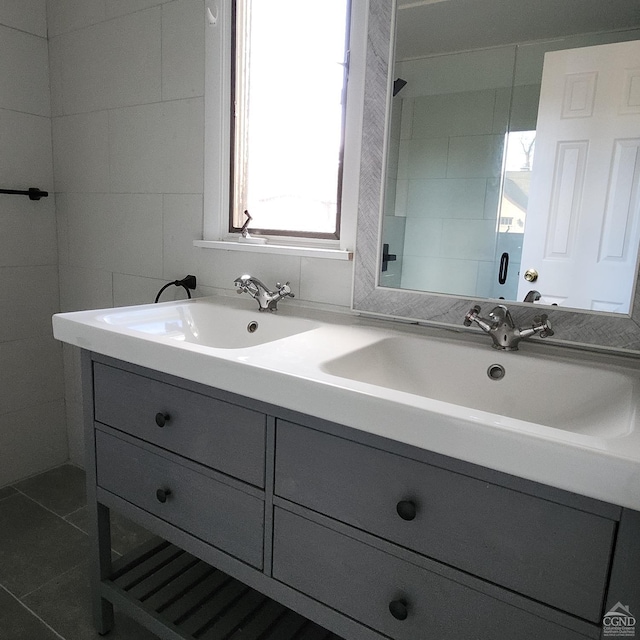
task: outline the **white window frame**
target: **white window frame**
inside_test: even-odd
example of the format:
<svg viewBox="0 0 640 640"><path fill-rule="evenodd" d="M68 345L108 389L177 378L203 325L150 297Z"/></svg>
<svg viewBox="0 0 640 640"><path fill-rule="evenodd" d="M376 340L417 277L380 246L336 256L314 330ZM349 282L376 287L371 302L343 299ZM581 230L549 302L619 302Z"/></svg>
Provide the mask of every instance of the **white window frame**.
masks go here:
<svg viewBox="0 0 640 640"><path fill-rule="evenodd" d="M205 0L205 45L204 202L203 241L194 241L194 245L207 248L302 255L338 259L351 259L355 243L361 144L368 0L351 0L349 77L345 126L340 229L340 240L334 240L285 236L266 236L267 245L255 245L238 242L238 233L229 233L231 140L231 88L232 66L231 54L232 36L232 0Z"/></svg>

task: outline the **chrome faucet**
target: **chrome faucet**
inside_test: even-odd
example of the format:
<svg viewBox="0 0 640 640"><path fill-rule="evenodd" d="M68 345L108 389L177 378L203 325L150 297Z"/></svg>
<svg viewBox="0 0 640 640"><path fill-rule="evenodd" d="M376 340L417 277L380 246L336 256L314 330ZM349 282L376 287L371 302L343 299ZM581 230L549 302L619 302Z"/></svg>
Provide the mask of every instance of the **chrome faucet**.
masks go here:
<svg viewBox="0 0 640 640"><path fill-rule="evenodd" d="M273 312L277 311L277 305L278 301L285 297L295 297L290 288L288 282L283 285L276 283L277 291L270 291L259 279L249 275L243 275L235 279L234 284L237 288L237 294L247 293L253 297L258 303L259 307L259 311L269 311Z"/></svg>
<svg viewBox="0 0 640 640"><path fill-rule="evenodd" d="M546 314L534 317L531 328L521 329L516 327L510 312L506 306L499 305L492 309L487 319L480 317L481 306L475 305L464 317L464 326L470 326L475 322L484 332L489 334L493 341L493 348L504 350L518 350L518 345L520 341L538 333L542 339L554 335L553 331Z"/></svg>

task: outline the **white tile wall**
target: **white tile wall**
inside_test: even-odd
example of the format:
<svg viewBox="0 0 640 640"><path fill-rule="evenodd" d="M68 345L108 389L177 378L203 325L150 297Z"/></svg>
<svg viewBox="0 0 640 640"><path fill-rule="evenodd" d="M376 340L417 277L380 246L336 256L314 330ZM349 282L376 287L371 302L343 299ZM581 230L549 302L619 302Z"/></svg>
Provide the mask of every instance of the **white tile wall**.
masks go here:
<svg viewBox="0 0 640 640"><path fill-rule="evenodd" d="M66 434L70 461L79 466L84 466L85 457L84 436L83 407L80 402L72 402L65 398L64 406L66 422L65 424L67 432Z"/></svg>
<svg viewBox="0 0 640 640"><path fill-rule="evenodd" d="M52 82L58 85L53 93L52 108L54 115L63 115L160 101L161 94L161 7L155 7L126 17L101 23L54 37L50 42L55 51L50 60L52 71Z"/></svg>
<svg viewBox="0 0 640 640"><path fill-rule="evenodd" d="M13 412L39 404L61 400L63 392L62 379L63 375L61 345L49 337L40 337L21 340L13 340L0 343L0 362L4 363L0 370L0 387L2 391L0 398L0 415Z"/></svg>
<svg viewBox="0 0 640 640"><path fill-rule="evenodd" d="M491 261L495 258L496 236L496 225L494 220L466 220L450 219L442 221L442 256L463 260L468 259Z"/></svg>
<svg viewBox="0 0 640 640"><path fill-rule="evenodd" d="M51 335L51 316L59 310L58 271L55 265L49 266L22 266L0 267L0 342L25 339Z"/></svg>
<svg viewBox="0 0 640 640"><path fill-rule="evenodd" d="M55 183L56 192L96 192L105 193L109 191L109 120L107 111L97 111L89 113L52 118L53 151Z"/></svg>
<svg viewBox="0 0 640 640"><path fill-rule="evenodd" d="M110 149L110 184L112 193L203 193L203 147L204 105L202 97L186 100L172 101L114 110L109 113Z"/></svg>
<svg viewBox="0 0 640 640"><path fill-rule="evenodd" d="M60 304L61 311L75 311L96 308L107 308L113 306L113 274L107 271L95 269L72 267L61 265L59 269Z"/></svg>
<svg viewBox="0 0 640 640"><path fill-rule="evenodd" d="M106 18L106 12L104 0L47 0L47 24L49 31L49 37L52 38L63 33L79 29L104 21Z"/></svg>
<svg viewBox="0 0 640 640"><path fill-rule="evenodd" d="M478 261L432 257L412 256L405 256L401 283L403 288L448 293L455 291L460 295L475 295L477 281Z"/></svg>
<svg viewBox="0 0 640 640"><path fill-rule="evenodd" d="M413 217L450 218L483 218L485 209L486 179L465 179L409 180L407 215Z"/></svg>
<svg viewBox="0 0 640 640"><path fill-rule="evenodd" d="M410 182L408 179L396 180L395 193L395 204L394 215L405 217L407 216L409 189Z"/></svg>
<svg viewBox="0 0 640 640"><path fill-rule="evenodd" d="M203 214L203 200L202 195L168 194L163 196L163 277L168 280L179 279L190 273L197 275L197 252L193 249L192 241L202 237Z"/></svg>
<svg viewBox="0 0 640 640"><path fill-rule="evenodd" d="M48 89L49 80L48 75L48 52L47 39L0 25L0 108L7 109L44 116L50 116L50 103Z"/></svg>
<svg viewBox="0 0 640 640"><path fill-rule="evenodd" d="M179 0L162 5L162 99L166 100L204 96L204 66L205 62L204 49L204 0Z"/></svg>
<svg viewBox="0 0 640 640"><path fill-rule="evenodd" d="M23 197L0 195L0 223L2 232L0 234L0 266L56 265L57 261L55 205L54 197L50 197L39 201L31 201L27 198ZM36 184L31 185L30 177L27 173L21 182L28 181L31 186L41 186ZM4 155L0 144L0 159Z"/></svg>
<svg viewBox="0 0 640 640"><path fill-rule="evenodd" d="M0 448L2 460L0 467L0 486L66 461L68 456L63 399L61 346L52 338L51 315L59 310L55 199L52 192L47 199L32 201L23 196L0 195L0 390ZM53 178L50 104L45 0L4 0L0 5L0 187L15 189L34 187L53 192Z"/></svg>
<svg viewBox="0 0 640 640"><path fill-rule="evenodd" d="M117 273L113 273L113 294L114 306L125 306L146 303L153 303L162 286L166 284L166 280L160 279L148 278ZM164 302L172 300L186 299L186 293L182 287L170 287L163 292L160 301Z"/></svg>
<svg viewBox="0 0 640 640"><path fill-rule="evenodd" d="M503 136L493 135L476 135L478 136L451 137L449 147L449 162L447 168L447 178L491 178L498 177L501 171L504 140Z"/></svg>
<svg viewBox="0 0 640 640"><path fill-rule="evenodd" d="M65 407L68 441L69 457L72 462L81 466L84 464L84 458L83 417L81 383L80 348L63 343L64 382L65 388Z"/></svg>
<svg viewBox="0 0 640 640"><path fill-rule="evenodd" d="M408 82L402 93L403 97L433 95L499 88L511 86L515 57L515 45L465 52L443 56L399 62L396 67L397 74ZM482 69L483 73L478 72Z"/></svg>
<svg viewBox="0 0 640 640"><path fill-rule="evenodd" d="M486 180L486 189L484 209L484 218L495 221L498 215L498 210L500 194L500 178L491 178Z"/></svg>
<svg viewBox="0 0 640 640"><path fill-rule="evenodd" d="M404 256L424 256L437 257L441 256L443 240L443 220L440 218L421 218L407 217L405 230L404 251Z"/></svg>
<svg viewBox="0 0 640 640"><path fill-rule="evenodd" d="M501 134L505 135L509 127L513 131L513 120L510 120L510 113L512 97L511 96L512 92L510 88L503 88L495 90L495 107L494 111L492 133ZM538 101L537 99L534 104L537 105Z"/></svg>
<svg viewBox="0 0 640 640"><path fill-rule="evenodd" d="M46 13L46 4L41 0L3 0L0 4L0 25L3 25L31 33L38 36L45 38L47 34Z"/></svg>
<svg viewBox="0 0 640 640"><path fill-rule="evenodd" d="M0 414L0 447L3 457L3 463L0 467L0 486L6 485L24 477L60 464L66 461L68 456L67 436L65 430L65 409L63 400L58 400L44 404L36 404L12 413Z"/></svg>
<svg viewBox="0 0 640 640"><path fill-rule="evenodd" d="M498 266L495 261L482 261L478 263L478 273L476 289L477 291L476 295L483 297L498 297L501 295L509 299L513 299L504 287L498 283ZM509 270L519 268L516 264L509 263Z"/></svg>
<svg viewBox="0 0 640 640"><path fill-rule="evenodd" d="M539 101L540 91L540 84L533 85L522 85L514 87L511 110L511 118L510 127L512 131L520 131L535 130L537 121L537 106Z"/></svg>
<svg viewBox="0 0 640 640"><path fill-rule="evenodd" d="M419 139L413 138L407 142L407 166L399 161L398 178L420 179L443 178L447 176L448 153L449 147L449 138L442 137L438 138Z"/></svg>
<svg viewBox="0 0 640 640"><path fill-rule="evenodd" d="M218 289L234 289L233 280L244 273L256 274L266 285L273 285L277 282L283 282L290 281L292 290L295 294L300 291L300 280L301 258L293 256L281 256L232 251L214 251L206 249L198 249L198 258L196 274L201 284Z"/></svg>
<svg viewBox="0 0 640 640"><path fill-rule="evenodd" d="M69 265L151 277L162 277L162 196L158 194L67 194L67 229L69 248Z"/></svg>
<svg viewBox="0 0 640 640"><path fill-rule="evenodd" d="M4 184L13 184L21 188L35 186L48 191L53 191L53 185L51 143L51 123L50 118L23 113L18 111L2 110L0 118L0 138L3 150L0 154L0 175Z"/></svg>
<svg viewBox="0 0 640 640"><path fill-rule="evenodd" d="M442 136L444 131L450 136L462 136L492 133L496 98L494 90L444 94L414 98L412 137L417 138L428 138Z"/></svg>
<svg viewBox="0 0 640 640"><path fill-rule="evenodd" d="M353 263L349 261L328 260L313 258L301 258L299 299L316 302L346 306L350 304L351 294Z"/></svg>
<svg viewBox="0 0 640 640"><path fill-rule="evenodd" d="M104 0L106 9L107 17L109 18L131 14L150 7L158 6L171 1L169 0Z"/></svg>

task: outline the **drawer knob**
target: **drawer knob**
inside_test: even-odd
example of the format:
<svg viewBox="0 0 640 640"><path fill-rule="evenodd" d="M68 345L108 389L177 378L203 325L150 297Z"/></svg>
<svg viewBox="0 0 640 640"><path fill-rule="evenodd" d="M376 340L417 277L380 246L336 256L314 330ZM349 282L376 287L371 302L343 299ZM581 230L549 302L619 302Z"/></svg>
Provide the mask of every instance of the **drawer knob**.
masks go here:
<svg viewBox="0 0 640 640"><path fill-rule="evenodd" d="M398 502L396 507L398 515L405 521L410 521L415 519L417 511L416 505L413 501L403 500Z"/></svg>
<svg viewBox="0 0 640 640"><path fill-rule="evenodd" d="M401 621L406 619L408 616L408 608L407 603L404 599L395 600L389 603L389 610L392 616L396 619Z"/></svg>
<svg viewBox="0 0 640 640"><path fill-rule="evenodd" d="M169 422L170 418L170 414L165 412L158 412L155 417L155 421L158 427L164 427L167 422Z"/></svg>
<svg viewBox="0 0 640 640"><path fill-rule="evenodd" d="M167 499L171 494L171 490L167 488L163 489L164 488L159 488L156 492L156 496L157 500L161 503L166 503Z"/></svg>

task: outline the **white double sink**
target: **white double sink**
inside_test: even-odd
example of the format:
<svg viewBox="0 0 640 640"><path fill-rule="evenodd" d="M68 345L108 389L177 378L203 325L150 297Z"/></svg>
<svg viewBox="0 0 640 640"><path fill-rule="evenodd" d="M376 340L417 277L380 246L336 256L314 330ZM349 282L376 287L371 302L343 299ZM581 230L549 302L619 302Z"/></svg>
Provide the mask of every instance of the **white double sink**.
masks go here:
<svg viewBox="0 0 640 640"><path fill-rule="evenodd" d="M304 309L281 303L279 313L259 313L253 300L221 297L162 304L58 314L53 321L55 338L76 346L443 454L616 504L640 510L640 428L637 423L640 394L640 367L636 360L560 349L546 344L522 343L518 352L503 352L492 349L486 336L455 335L448 332Z"/></svg>

